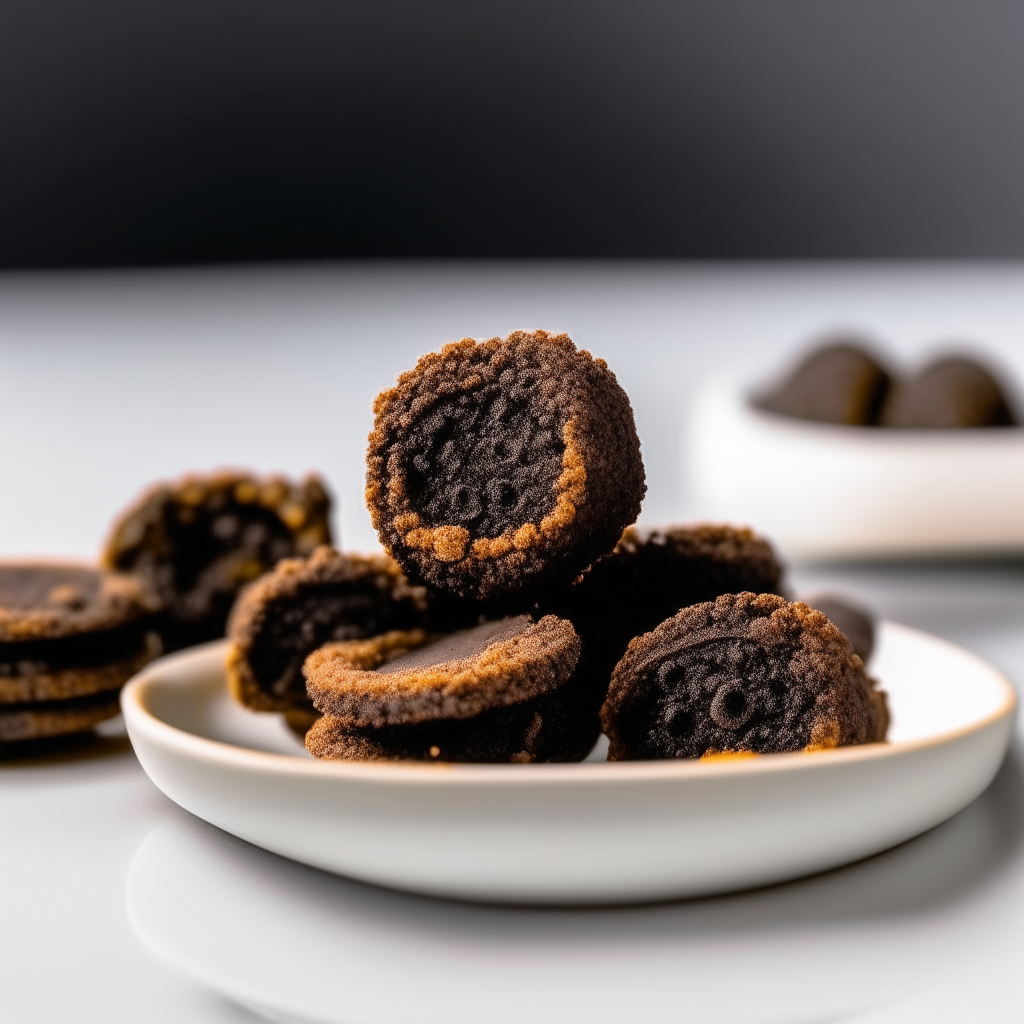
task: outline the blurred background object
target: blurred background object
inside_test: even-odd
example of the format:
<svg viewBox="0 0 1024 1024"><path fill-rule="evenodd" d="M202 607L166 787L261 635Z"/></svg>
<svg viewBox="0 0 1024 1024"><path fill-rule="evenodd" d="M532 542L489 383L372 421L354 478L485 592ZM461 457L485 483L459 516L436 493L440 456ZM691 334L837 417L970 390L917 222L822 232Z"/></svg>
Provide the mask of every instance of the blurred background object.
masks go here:
<svg viewBox="0 0 1024 1024"><path fill-rule="evenodd" d="M596 1L538 0L489 5L459 0L296 0L290 4L256 0L9 0L0 7L0 267L89 266L363 256L999 257L1024 255L1024 6L1002 0L782 0Z"/></svg>

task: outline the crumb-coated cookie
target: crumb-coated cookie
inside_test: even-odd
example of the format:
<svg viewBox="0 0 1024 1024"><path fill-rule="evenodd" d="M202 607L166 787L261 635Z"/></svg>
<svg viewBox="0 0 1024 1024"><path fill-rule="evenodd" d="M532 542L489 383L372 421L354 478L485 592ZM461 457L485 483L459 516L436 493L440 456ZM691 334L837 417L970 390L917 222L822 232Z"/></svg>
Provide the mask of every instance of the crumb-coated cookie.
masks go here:
<svg viewBox="0 0 1024 1024"><path fill-rule="evenodd" d="M847 425L877 425L880 410L891 385L891 376L859 341L837 339L816 349L807 356L779 386L757 397L756 404L766 410L790 417Z"/></svg>
<svg viewBox="0 0 1024 1024"><path fill-rule="evenodd" d="M1015 425L1016 421L998 381L988 370L972 360L961 358L944 358L930 364L914 376L897 384L891 391L881 412L881 424L886 427L931 429L1006 426Z"/></svg>
<svg viewBox="0 0 1024 1024"><path fill-rule="evenodd" d="M409 630L427 623L427 597L424 588L411 586L396 563L387 556L347 554L322 545L307 559L286 559L244 591L233 608L227 629L231 642L226 663L229 686L236 699L261 712L310 708L301 666L310 652L330 642L362 639L397 630Z"/></svg>
<svg viewBox="0 0 1024 1024"><path fill-rule="evenodd" d="M119 713L119 690L114 690L63 701L47 701L35 703L0 705L0 752L7 752L28 741L83 732Z"/></svg>
<svg viewBox="0 0 1024 1024"><path fill-rule="evenodd" d="M867 665L874 648L875 636L875 619L871 612L860 604L835 594L825 593L805 599L805 603L826 615L833 624L846 636L854 650Z"/></svg>
<svg viewBox="0 0 1024 1024"><path fill-rule="evenodd" d="M568 336L536 331L478 342L467 338L425 356L374 401L375 424L368 443L366 500L382 543L414 581L463 598L480 598L496 603L571 578L613 547L623 528L636 519L646 487L639 444L629 400L604 361L576 348Z"/></svg>
<svg viewBox="0 0 1024 1024"><path fill-rule="evenodd" d="M696 758L729 750L760 754L824 749L884 740L889 721L885 695L874 687L848 640L823 614L801 603L791 603L776 595L744 593L685 608L651 632L634 639L616 668L600 716L610 741L609 760Z"/></svg>
<svg viewBox="0 0 1024 1024"><path fill-rule="evenodd" d="M654 530L627 529L612 552L598 560L571 587L554 598L551 610L571 620L584 645L579 672L589 677L596 697L595 713L604 698L611 673L632 638L651 630L682 608L727 594L748 591L771 594L781 589L783 570L769 542L748 528L709 523L673 526Z"/></svg>
<svg viewBox="0 0 1024 1024"><path fill-rule="evenodd" d="M140 579L82 566L51 563L0 563L0 742L11 742L83 730L117 713L117 693L124 682L160 653L159 641L152 629L156 600Z"/></svg>
<svg viewBox="0 0 1024 1024"><path fill-rule="evenodd" d="M112 568L141 575L155 591L163 604L162 632L167 650L222 637L231 605L243 585L259 577L284 557L309 555L318 545L331 542L328 518L331 501L320 478L312 474L297 484L278 476L259 478L243 472L225 471L204 475L190 475L176 482L156 484L116 519L103 559Z"/></svg>
<svg viewBox="0 0 1024 1024"><path fill-rule="evenodd" d="M575 712L579 694L573 676L580 644L569 622L548 616L535 623L527 615L494 621L435 639L420 632L394 633L363 642L333 645L311 654L306 666L309 694L324 715L306 734L306 746L316 757L336 759L417 759L447 761L527 762L583 759L596 741L597 730Z"/></svg>

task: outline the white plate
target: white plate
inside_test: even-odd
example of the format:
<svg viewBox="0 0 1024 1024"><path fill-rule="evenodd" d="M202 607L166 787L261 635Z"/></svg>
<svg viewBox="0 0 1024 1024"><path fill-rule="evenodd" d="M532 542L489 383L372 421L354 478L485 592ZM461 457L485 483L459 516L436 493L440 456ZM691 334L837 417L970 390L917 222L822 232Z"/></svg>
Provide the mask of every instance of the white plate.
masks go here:
<svg viewBox="0 0 1024 1024"><path fill-rule="evenodd" d="M751 406L742 388L720 380L706 384L697 397L689 427L686 463L695 513L703 518L753 524L795 558L811 558L953 554L993 554L1024 550L1024 428L951 431L911 431L874 429L814 423L766 413Z"/></svg>
<svg viewBox="0 0 1024 1024"><path fill-rule="evenodd" d="M225 690L223 642L193 649L155 662L126 685L121 701L128 732L142 766L160 789L183 808L243 839L306 864L372 883L434 895L501 902L615 903L701 895L773 883L849 863L907 840L953 815L986 789L1005 755L1017 697L1007 680L986 662L953 644L908 628L883 622L871 668L890 694L893 742L814 754L783 754L736 762L674 761L554 765L455 765L315 762L288 733L278 717L254 714L235 705Z"/></svg>

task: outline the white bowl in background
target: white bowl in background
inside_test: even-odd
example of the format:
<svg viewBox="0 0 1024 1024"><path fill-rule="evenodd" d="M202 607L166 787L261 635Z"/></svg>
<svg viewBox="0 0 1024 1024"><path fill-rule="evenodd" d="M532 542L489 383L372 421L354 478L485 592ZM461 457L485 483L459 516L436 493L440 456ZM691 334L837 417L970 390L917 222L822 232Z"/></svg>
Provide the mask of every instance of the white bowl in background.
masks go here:
<svg viewBox="0 0 1024 1024"><path fill-rule="evenodd" d="M1024 552L1024 428L945 430L902 430L831 425L785 417L755 408L742 388L723 381L710 381L698 393L687 432L686 468L694 513L703 519L749 524L776 542L787 556L804 559L946 555L987 555Z"/></svg>
<svg viewBox="0 0 1024 1024"><path fill-rule="evenodd" d="M667 761L533 765L460 765L318 762L309 758L276 716L260 715L235 704L226 691L223 642L187 650L155 662L126 685L121 699L128 733L144 770L167 796L194 814L243 839L294 860L371 883L430 895L510 903L601 904L704 895L778 882L845 864L901 843L950 817L982 792L996 773L1007 748L1017 698L1000 672L963 648L906 627L882 622L871 669L889 693L892 713L891 742L810 754L783 754L729 762Z"/></svg>

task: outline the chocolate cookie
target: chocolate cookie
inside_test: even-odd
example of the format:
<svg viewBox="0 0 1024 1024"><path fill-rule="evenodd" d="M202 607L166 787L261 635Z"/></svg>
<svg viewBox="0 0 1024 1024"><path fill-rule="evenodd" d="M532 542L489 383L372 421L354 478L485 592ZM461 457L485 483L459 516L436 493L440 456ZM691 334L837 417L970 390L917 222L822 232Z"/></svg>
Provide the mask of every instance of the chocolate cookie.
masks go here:
<svg viewBox="0 0 1024 1024"><path fill-rule="evenodd" d="M760 754L824 749L883 740L889 723L884 693L876 690L845 636L821 613L775 595L744 593L685 608L651 632L634 639L615 670L601 717L610 742L609 760L696 758L726 750Z"/></svg>
<svg viewBox="0 0 1024 1024"><path fill-rule="evenodd" d="M123 683L161 651L152 627L156 600L139 579L76 565L36 563L0 565L0 742L6 743L83 730L117 713L118 692Z"/></svg>
<svg viewBox="0 0 1024 1024"><path fill-rule="evenodd" d="M328 645L308 657L305 668L309 694L324 717L306 734L306 746L316 757L350 759L418 759L448 761L533 761L578 760L587 755L597 735L589 726L581 729L574 713L573 671L579 654L579 642L570 624L549 615L535 624L527 615L489 622L432 641L422 633L394 633L360 643Z"/></svg>
<svg viewBox="0 0 1024 1024"><path fill-rule="evenodd" d="M613 551L593 564L573 586L552 601L552 611L571 620L581 639L583 652L578 674L589 677L596 701L595 714L604 698L613 668L625 652L630 640L651 630L684 607L710 600L722 594L744 592L773 593L781 587L783 571L769 543L749 529L716 524L700 524L655 530L627 529Z"/></svg>
<svg viewBox="0 0 1024 1024"><path fill-rule="evenodd" d="M374 402L375 424L369 440L366 500L383 545L414 581L460 597L500 602L571 578L613 547L623 528L636 519L646 487L639 445L629 400L604 361L576 348L568 336L537 331L477 342L468 338L425 356Z"/></svg>
<svg viewBox="0 0 1024 1024"><path fill-rule="evenodd" d="M766 410L786 416L829 423L853 425L873 425L878 423L879 414L891 383L889 374L858 340L837 339L816 349L801 362L786 380L774 389L757 397L755 404Z"/></svg>
<svg viewBox="0 0 1024 1024"><path fill-rule="evenodd" d="M410 586L395 561L385 556L344 554L323 545L308 559L285 559L246 590L238 600L229 619L228 635L232 642L227 658L228 683L236 698L253 709L265 711L311 710L302 673L303 660L314 650L329 642L362 639L391 631L413 629L427 623L427 601L424 589Z"/></svg>
<svg viewBox="0 0 1024 1024"><path fill-rule="evenodd" d="M892 389L881 413L881 424L888 427L941 429L946 428L991 427L1015 425L1016 421L1001 387L992 374L974 361L962 358L946 358L930 364L913 377L900 383Z"/></svg>
<svg viewBox="0 0 1024 1024"><path fill-rule="evenodd" d="M874 617L868 609L845 598L832 594L822 594L806 599L806 603L816 610L821 612L846 636L854 650L867 665L874 648L875 634Z"/></svg>
<svg viewBox="0 0 1024 1024"><path fill-rule="evenodd" d="M102 692L71 700L9 705L0 705L0 752L6 753L29 741L83 732L119 713L119 689L111 692Z"/></svg>
<svg viewBox="0 0 1024 1024"><path fill-rule="evenodd" d="M277 476L260 479L245 473L225 471L207 475L190 475L176 483L154 485L117 519L103 556L108 566L142 576L159 596L163 606L162 632L167 650L222 637L230 608L241 587L266 572L284 557L310 554L318 545L331 542L328 521L330 500L319 477L311 475L297 485Z"/></svg>

